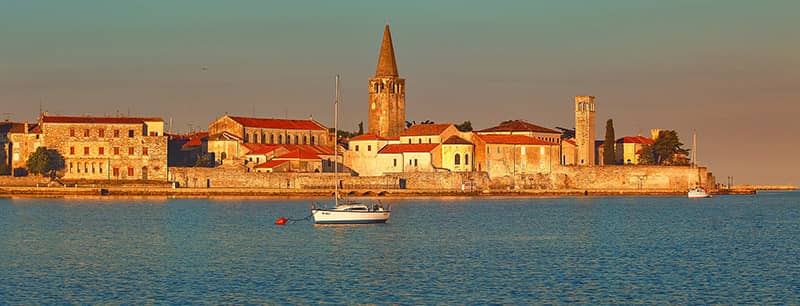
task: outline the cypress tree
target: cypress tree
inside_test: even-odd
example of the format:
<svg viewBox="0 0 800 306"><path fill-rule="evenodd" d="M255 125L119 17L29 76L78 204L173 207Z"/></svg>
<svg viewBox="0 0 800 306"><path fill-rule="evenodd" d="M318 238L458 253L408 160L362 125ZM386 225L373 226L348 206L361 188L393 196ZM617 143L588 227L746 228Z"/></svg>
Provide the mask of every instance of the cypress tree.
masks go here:
<svg viewBox="0 0 800 306"><path fill-rule="evenodd" d="M613 120L608 118L606 125L606 130L604 144L603 161L605 165L609 165L616 164L615 140L615 136L613 124Z"/></svg>

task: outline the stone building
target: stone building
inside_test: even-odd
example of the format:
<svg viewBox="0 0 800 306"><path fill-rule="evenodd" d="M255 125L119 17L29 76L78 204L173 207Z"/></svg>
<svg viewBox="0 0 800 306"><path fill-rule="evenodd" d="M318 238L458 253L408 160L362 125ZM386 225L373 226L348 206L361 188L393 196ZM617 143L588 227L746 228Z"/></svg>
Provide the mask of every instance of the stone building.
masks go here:
<svg viewBox="0 0 800 306"><path fill-rule="evenodd" d="M26 163L29 156L39 147L44 145L44 141L42 137L41 127L36 123L2 122L0 125L0 149L5 150L7 160L3 162L9 166L13 174L17 175L21 175L25 174Z"/></svg>
<svg viewBox="0 0 800 306"><path fill-rule="evenodd" d="M39 119L45 146L57 150L65 159L64 179L117 180L159 180L163 181L167 179L167 138L164 134L164 121L160 118L122 117L50 116L44 115Z"/></svg>
<svg viewBox="0 0 800 306"><path fill-rule="evenodd" d="M577 148L577 155L578 165L587 166L595 166L595 112L596 108L594 96L575 96L574 102L575 108L575 131L576 135L575 140Z"/></svg>
<svg viewBox="0 0 800 306"><path fill-rule="evenodd" d="M551 173L553 169L559 167L560 161L559 147L557 143L545 141L540 139L524 135L510 135L476 134L473 139L475 146L475 163L477 171L485 171L491 177L515 176L525 174L532 174Z"/></svg>
<svg viewBox="0 0 800 306"><path fill-rule="evenodd" d="M615 159L619 164L639 164L642 148L646 145L651 145L655 142L653 139L642 136L626 136L616 140L615 149L616 154Z"/></svg>
<svg viewBox="0 0 800 306"><path fill-rule="evenodd" d="M382 137L395 137L404 131L406 125L405 118L405 79L399 77L389 25L387 24L385 28L377 65L375 76L369 79L369 133Z"/></svg>
<svg viewBox="0 0 800 306"><path fill-rule="evenodd" d="M241 145L248 144L269 144L312 146L332 146L327 127L312 119L306 120L299 120L243 117L225 115L210 124L208 130L208 152L212 154L217 164L222 164L229 160L234 163L238 163L243 160L244 154L248 152Z"/></svg>
<svg viewBox="0 0 800 306"><path fill-rule="evenodd" d="M477 131L478 134L486 135L490 134L499 135L523 135L549 142L558 143L561 141L561 132L551 129L543 127L521 120L514 120L505 122L497 126Z"/></svg>

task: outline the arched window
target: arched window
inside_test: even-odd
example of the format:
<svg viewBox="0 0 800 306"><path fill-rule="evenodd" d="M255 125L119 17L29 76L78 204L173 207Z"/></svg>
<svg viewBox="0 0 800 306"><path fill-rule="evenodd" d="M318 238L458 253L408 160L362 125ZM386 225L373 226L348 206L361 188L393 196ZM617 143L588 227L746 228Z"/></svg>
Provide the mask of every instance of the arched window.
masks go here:
<svg viewBox="0 0 800 306"><path fill-rule="evenodd" d="M464 154L464 165L470 165L469 156L469 154Z"/></svg>
<svg viewBox="0 0 800 306"><path fill-rule="evenodd" d="M359 146L357 145L355 145L355 151L359 151Z"/></svg>
<svg viewBox="0 0 800 306"><path fill-rule="evenodd" d="M269 138L269 142L270 144L274 144L274 134L270 134Z"/></svg>
<svg viewBox="0 0 800 306"><path fill-rule="evenodd" d="M266 143L266 134L262 132L261 137L261 143L264 144Z"/></svg>
<svg viewBox="0 0 800 306"><path fill-rule="evenodd" d="M258 143L259 141L258 135L257 133L253 133L253 143Z"/></svg>
<svg viewBox="0 0 800 306"><path fill-rule="evenodd" d="M277 145L278 144L282 144L282 135L278 135Z"/></svg>
<svg viewBox="0 0 800 306"><path fill-rule="evenodd" d="M302 142L304 145L307 144L307 136L304 135L302 139Z"/></svg>
<svg viewBox="0 0 800 306"><path fill-rule="evenodd" d="M454 164L456 165L460 165L461 159L460 161L460 156L457 152L454 157Z"/></svg>
<svg viewBox="0 0 800 306"><path fill-rule="evenodd" d="M221 160L225 160L227 156L226 152L222 152L220 156L221 156Z"/></svg>
<svg viewBox="0 0 800 306"><path fill-rule="evenodd" d="M299 144L299 137L300 136L296 135L294 137L294 144Z"/></svg>
<svg viewBox="0 0 800 306"><path fill-rule="evenodd" d="M249 141L249 134L245 133L244 134L244 143L248 143Z"/></svg>
<svg viewBox="0 0 800 306"><path fill-rule="evenodd" d="M310 139L310 143L311 145L315 145L315 136L311 136Z"/></svg>

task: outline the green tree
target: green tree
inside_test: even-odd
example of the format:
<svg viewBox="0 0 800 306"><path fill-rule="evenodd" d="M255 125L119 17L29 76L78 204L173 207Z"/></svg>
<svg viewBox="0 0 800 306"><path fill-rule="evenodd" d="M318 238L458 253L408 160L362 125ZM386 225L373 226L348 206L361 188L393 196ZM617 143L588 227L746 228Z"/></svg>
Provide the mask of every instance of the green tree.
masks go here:
<svg viewBox="0 0 800 306"><path fill-rule="evenodd" d="M677 132L673 130L667 130L663 131L660 131L658 136L652 145L646 145L642 148L642 152L640 156L640 163L644 164L659 165L684 165L687 163L686 159L679 157L688 154L689 150L682 148L683 144L680 141Z"/></svg>
<svg viewBox="0 0 800 306"><path fill-rule="evenodd" d="M473 128L471 124L471 121L465 121L462 123L454 126L458 129L458 130L462 132L466 132L473 131Z"/></svg>
<svg viewBox="0 0 800 306"><path fill-rule="evenodd" d="M212 162L209 154L204 154L200 153L202 154L198 154L196 160L194 164L194 167L212 167Z"/></svg>
<svg viewBox="0 0 800 306"><path fill-rule="evenodd" d="M616 164L615 139L615 134L613 124L613 120L608 118L606 125L606 131L605 135L604 144L603 161L605 165L609 165Z"/></svg>
<svg viewBox="0 0 800 306"><path fill-rule="evenodd" d="M10 173L10 168L8 164L7 163L7 156L4 148L2 148L3 144L0 144L0 175L6 175Z"/></svg>
<svg viewBox="0 0 800 306"><path fill-rule="evenodd" d="M43 147L39 147L28 159L26 163L27 170L29 173L47 175L54 179L56 171L63 169L65 164L63 157L55 150Z"/></svg>

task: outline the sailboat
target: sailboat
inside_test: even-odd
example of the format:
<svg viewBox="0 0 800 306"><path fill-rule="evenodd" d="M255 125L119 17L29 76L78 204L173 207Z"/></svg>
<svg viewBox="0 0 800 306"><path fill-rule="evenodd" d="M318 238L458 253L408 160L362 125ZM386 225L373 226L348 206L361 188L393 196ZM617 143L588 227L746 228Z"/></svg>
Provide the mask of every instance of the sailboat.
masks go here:
<svg viewBox="0 0 800 306"><path fill-rule="evenodd" d="M709 198L713 196L703 187L699 185L700 179L700 173L698 170L698 179L695 187L689 190L687 194L688 198ZM697 146L696 131L693 130L692 159L691 157L692 168L697 168Z"/></svg>
<svg viewBox="0 0 800 306"><path fill-rule="evenodd" d="M336 92L334 114L334 182L335 180L334 205L332 208L317 207L317 203L312 203L311 212L315 224L358 224L385 223L391 215L391 211L388 207L384 208L382 204L368 205L359 202L351 201L346 201L340 198L339 187L340 183L338 177L338 127L338 107L340 96L340 78L338 74L336 77Z"/></svg>

